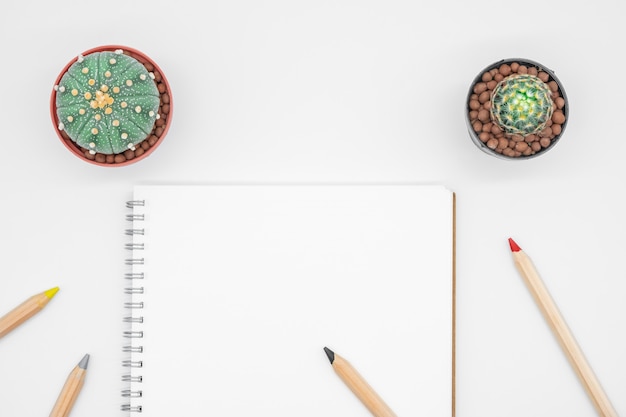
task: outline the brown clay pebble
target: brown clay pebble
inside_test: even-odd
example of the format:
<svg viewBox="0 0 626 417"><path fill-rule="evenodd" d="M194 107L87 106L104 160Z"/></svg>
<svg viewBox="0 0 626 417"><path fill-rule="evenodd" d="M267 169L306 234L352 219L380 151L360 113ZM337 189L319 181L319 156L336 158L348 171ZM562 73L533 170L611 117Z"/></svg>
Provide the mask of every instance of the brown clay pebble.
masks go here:
<svg viewBox="0 0 626 417"><path fill-rule="evenodd" d="M162 81L162 77L160 73L156 71L153 72L153 73L155 77L154 79L157 83Z"/></svg>
<svg viewBox="0 0 626 417"><path fill-rule="evenodd" d="M155 122L155 126L160 127L164 126L165 124L165 120L161 119L157 119Z"/></svg>
<svg viewBox="0 0 626 417"><path fill-rule="evenodd" d="M498 148L503 149L508 148L509 144L509 140L503 137L499 139Z"/></svg>
<svg viewBox="0 0 626 417"><path fill-rule="evenodd" d="M565 120L565 116L563 112L560 110L558 110L553 113L552 118L553 123L559 124L563 124Z"/></svg>
<svg viewBox="0 0 626 417"><path fill-rule="evenodd" d="M537 141L538 138L537 135L533 134L528 134L524 139L527 143L531 143Z"/></svg>
<svg viewBox="0 0 626 417"><path fill-rule="evenodd" d="M537 74L537 75L539 79L545 83L547 83L549 80L549 74L545 72L541 71Z"/></svg>
<svg viewBox="0 0 626 417"><path fill-rule="evenodd" d="M549 138L543 137L542 137L539 142L542 148L546 148L547 147L550 145L551 141Z"/></svg>
<svg viewBox="0 0 626 417"><path fill-rule="evenodd" d="M117 154L116 156L115 154L114 161L116 163L122 163L126 161L126 159L124 155L122 154Z"/></svg>
<svg viewBox="0 0 626 417"><path fill-rule="evenodd" d="M562 125L560 124L554 124L551 126L552 134L555 136L559 135L562 131Z"/></svg>
<svg viewBox="0 0 626 417"><path fill-rule="evenodd" d="M158 137L154 135L152 135L148 138L148 142L150 146L152 146L158 141Z"/></svg>
<svg viewBox="0 0 626 417"><path fill-rule="evenodd" d="M154 71L154 67L151 63L147 62L143 62L144 65L147 70L147 71L151 72Z"/></svg>
<svg viewBox="0 0 626 417"><path fill-rule="evenodd" d="M548 137L552 135L552 131L550 127L546 127L541 131L540 131L538 135L542 138Z"/></svg>
<svg viewBox="0 0 626 417"><path fill-rule="evenodd" d="M170 98L168 94L167 93L163 93L165 94L162 94L161 99L163 103L168 104L170 103Z"/></svg>
<svg viewBox="0 0 626 417"><path fill-rule="evenodd" d="M166 91L166 87L165 86L163 83L158 83L157 86L157 88L160 94L164 93Z"/></svg>
<svg viewBox="0 0 626 417"><path fill-rule="evenodd" d="M556 81L552 80L547 83L552 92L557 92L558 90L558 83L557 85Z"/></svg>
<svg viewBox="0 0 626 417"><path fill-rule="evenodd" d="M542 147L539 141L536 141L531 144L531 146L532 150L536 152L540 151Z"/></svg>
<svg viewBox="0 0 626 417"><path fill-rule="evenodd" d="M511 63L510 65L512 72L517 72L519 68L519 63L515 62Z"/></svg>
<svg viewBox="0 0 626 417"><path fill-rule="evenodd" d="M529 67L528 70L528 74L531 75L536 76L538 75L538 71L536 67Z"/></svg>
<svg viewBox="0 0 626 417"><path fill-rule="evenodd" d="M528 72L528 67L524 65L520 65L517 72L520 74L527 74Z"/></svg>
<svg viewBox="0 0 626 417"><path fill-rule="evenodd" d="M487 91L485 91L481 93L478 100L481 103L485 103L489 101L490 99L490 93Z"/></svg>
<svg viewBox="0 0 626 417"><path fill-rule="evenodd" d="M161 109L163 113L168 114L169 114L170 110L170 105L168 104L164 104Z"/></svg>
<svg viewBox="0 0 626 417"><path fill-rule="evenodd" d="M136 149L135 154L136 157L139 157L145 153L145 150L141 147L140 147Z"/></svg>
<svg viewBox="0 0 626 417"><path fill-rule="evenodd" d="M85 157L90 160L95 160L97 156L97 155L92 154L88 151L86 150L84 153Z"/></svg>
<svg viewBox="0 0 626 417"><path fill-rule="evenodd" d="M492 80L493 77L491 73L489 72L485 72L484 74L483 72L482 78L481 78L483 82L487 82Z"/></svg>
<svg viewBox="0 0 626 417"><path fill-rule="evenodd" d="M520 142L524 141L524 137L523 136L518 134L515 134L511 136L511 140L514 142Z"/></svg>
<svg viewBox="0 0 626 417"><path fill-rule="evenodd" d="M472 110L469 112L469 116L471 121L475 120L478 116L478 111L476 110Z"/></svg>
<svg viewBox="0 0 626 417"><path fill-rule="evenodd" d="M148 140L145 140L141 142L140 145L143 150L147 150L149 149L151 145L150 145Z"/></svg>
<svg viewBox="0 0 626 417"><path fill-rule="evenodd" d="M502 76L506 76L505 77L511 74L511 67L507 64L502 64L499 68L499 72Z"/></svg>
<svg viewBox="0 0 626 417"><path fill-rule="evenodd" d="M482 124L481 122L477 120L472 125L473 128L476 133L477 131L477 133L482 131Z"/></svg>
<svg viewBox="0 0 626 417"><path fill-rule="evenodd" d="M114 155L106 155L105 160L106 163L113 163L114 161Z"/></svg>
<svg viewBox="0 0 626 417"><path fill-rule="evenodd" d="M565 105L565 101L562 97L558 97L554 99L554 101L558 109L563 109L563 108Z"/></svg>
<svg viewBox="0 0 626 417"><path fill-rule="evenodd" d="M487 147L488 147L493 150L497 148L499 142L498 139L492 138L487 141Z"/></svg>
<svg viewBox="0 0 626 417"><path fill-rule="evenodd" d="M496 135L502 132L499 127L495 124L493 124L491 129L491 133L495 135Z"/></svg>
<svg viewBox="0 0 626 417"><path fill-rule="evenodd" d="M477 110L481 107L481 103L477 100L470 100L469 106L471 110Z"/></svg>
<svg viewBox="0 0 626 417"><path fill-rule="evenodd" d="M486 91L487 87L486 83L484 82L480 82L475 85L473 90L475 94L480 94L485 91Z"/></svg>
<svg viewBox="0 0 626 417"><path fill-rule="evenodd" d="M528 145L526 142L522 141L516 143L515 148L516 151L523 152L527 150L528 149Z"/></svg>
<svg viewBox="0 0 626 417"><path fill-rule="evenodd" d="M488 90L492 90L495 89L496 85L497 85L497 81L493 80L492 80L488 82L487 83Z"/></svg>
<svg viewBox="0 0 626 417"><path fill-rule="evenodd" d="M478 114L478 120L479 120L484 123L488 122L490 119L490 112L484 109L482 110L480 110Z"/></svg>
<svg viewBox="0 0 626 417"><path fill-rule="evenodd" d="M499 73L498 73L494 76L494 80L497 82L499 82L503 80L504 78L503 74Z"/></svg>
<svg viewBox="0 0 626 417"><path fill-rule="evenodd" d="M162 135L164 128L162 127L156 127L156 129L154 131L154 135L157 135L155 136L160 137Z"/></svg>
<svg viewBox="0 0 626 417"><path fill-rule="evenodd" d="M479 139L484 143L490 140L491 136L489 133L485 132L481 132L479 135Z"/></svg>
<svg viewBox="0 0 626 417"><path fill-rule="evenodd" d="M124 154L125 158L128 160L132 159L136 156L135 155L134 151L130 150L125 151Z"/></svg>

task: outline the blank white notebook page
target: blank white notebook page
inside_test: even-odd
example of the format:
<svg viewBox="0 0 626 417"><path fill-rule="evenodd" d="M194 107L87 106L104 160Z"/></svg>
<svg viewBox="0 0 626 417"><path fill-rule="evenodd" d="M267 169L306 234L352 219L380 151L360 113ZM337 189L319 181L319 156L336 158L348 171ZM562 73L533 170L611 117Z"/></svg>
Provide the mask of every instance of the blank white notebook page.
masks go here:
<svg viewBox="0 0 626 417"><path fill-rule="evenodd" d="M145 249L133 251L133 258L143 258L143 265L135 265L135 272L143 272L143 294L133 294L133 301L144 305L134 316L143 316L143 323L132 324L144 336L133 341L144 350L133 354L133 360L142 365L131 370L142 382L133 383L132 390L143 394L128 401L149 417L194 416L371 416L367 410L334 372L323 349L327 347L349 360L398 416L451 417L453 405L453 345L454 193L439 185L155 185L134 187L134 200L144 200L146 204L133 210L145 218L132 225L145 233L133 236L134 243L143 243Z"/></svg>

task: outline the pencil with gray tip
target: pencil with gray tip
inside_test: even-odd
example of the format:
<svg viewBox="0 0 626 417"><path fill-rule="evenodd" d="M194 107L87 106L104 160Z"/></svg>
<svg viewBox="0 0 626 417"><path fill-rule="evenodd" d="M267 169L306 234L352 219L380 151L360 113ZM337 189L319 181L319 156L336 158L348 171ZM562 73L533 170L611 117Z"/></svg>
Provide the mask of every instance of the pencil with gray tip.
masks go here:
<svg viewBox="0 0 626 417"><path fill-rule="evenodd" d="M59 396L49 417L67 417L69 414L83 386L89 360L89 354L86 354L78 364L72 370L68 376Z"/></svg>
<svg viewBox="0 0 626 417"><path fill-rule="evenodd" d="M382 399L365 380L349 362L325 346L324 350L333 368L337 374L349 388L359 399L375 417L396 417L396 415Z"/></svg>

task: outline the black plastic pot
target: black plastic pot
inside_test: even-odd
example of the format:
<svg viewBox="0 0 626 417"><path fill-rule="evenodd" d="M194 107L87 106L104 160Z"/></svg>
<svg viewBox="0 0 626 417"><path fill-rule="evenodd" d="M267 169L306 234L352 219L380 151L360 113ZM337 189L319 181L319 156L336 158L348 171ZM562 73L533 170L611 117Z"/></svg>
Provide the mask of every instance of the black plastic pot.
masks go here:
<svg viewBox="0 0 626 417"><path fill-rule="evenodd" d="M524 160L533 158L542 155L555 146L562 136L569 119L569 103L561 82L556 76L552 70L537 62L528 59L516 58L504 59L493 63L482 70L478 74L471 83L466 99L465 106L465 117L466 123L470 137L476 146L487 154L506 160ZM556 81L559 93L564 100L565 104L562 110L565 116L565 120L561 127L561 132L553 138L549 146L545 147L533 154L526 156L511 157L497 152L487 146L487 144L481 141L478 134L472 126L469 114L470 111L469 104L475 84L482 81L482 75L486 72L499 67L503 64L510 64L515 62L530 67L534 67L541 71L545 72L550 76L548 81Z"/></svg>

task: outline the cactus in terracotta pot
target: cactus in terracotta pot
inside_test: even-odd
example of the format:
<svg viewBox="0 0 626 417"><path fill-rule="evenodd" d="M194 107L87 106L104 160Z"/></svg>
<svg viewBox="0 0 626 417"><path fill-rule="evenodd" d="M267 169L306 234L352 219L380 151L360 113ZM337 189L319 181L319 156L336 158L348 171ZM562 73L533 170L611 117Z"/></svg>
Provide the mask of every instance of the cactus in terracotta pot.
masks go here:
<svg viewBox="0 0 626 417"><path fill-rule="evenodd" d="M56 108L59 130L64 130L71 140L91 153L118 154L130 149L134 150L137 145L149 136L159 115L159 93L153 75L136 59L124 54L122 50L95 52L85 56L79 56L77 61L72 64L56 86Z"/></svg>
<svg viewBox="0 0 626 417"><path fill-rule="evenodd" d="M499 125L501 129L510 134L518 134L524 136L540 132L551 118L554 106L550 87L536 76L528 74L516 74L505 78L497 84L492 94L491 115L492 120Z"/></svg>

